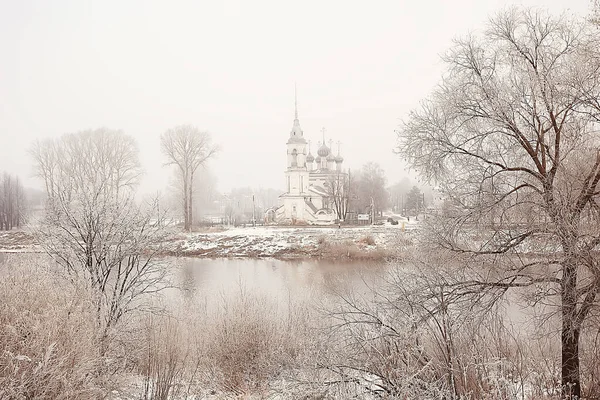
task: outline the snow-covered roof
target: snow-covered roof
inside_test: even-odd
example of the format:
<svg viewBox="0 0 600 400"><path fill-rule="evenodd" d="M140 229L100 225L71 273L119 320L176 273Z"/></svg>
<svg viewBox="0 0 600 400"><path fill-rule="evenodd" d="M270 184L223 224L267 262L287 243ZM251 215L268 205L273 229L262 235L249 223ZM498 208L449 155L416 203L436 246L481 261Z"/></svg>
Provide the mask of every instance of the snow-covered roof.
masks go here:
<svg viewBox="0 0 600 400"><path fill-rule="evenodd" d="M323 187L315 185L313 185L309 187L309 191L317 194L321 196L328 196L328 193Z"/></svg>

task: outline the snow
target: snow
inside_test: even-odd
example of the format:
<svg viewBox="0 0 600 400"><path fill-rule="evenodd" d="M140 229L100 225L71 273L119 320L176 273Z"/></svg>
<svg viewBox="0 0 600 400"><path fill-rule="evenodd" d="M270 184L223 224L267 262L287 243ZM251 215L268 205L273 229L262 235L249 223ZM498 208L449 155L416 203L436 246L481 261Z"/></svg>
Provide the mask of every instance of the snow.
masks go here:
<svg viewBox="0 0 600 400"><path fill-rule="evenodd" d="M323 242L332 243L352 244L360 250L367 252L379 249L396 249L401 236L410 236L410 231L416 229L417 222L411 224L405 223L404 230L401 223L397 225L386 224L373 226L337 227L282 227L270 226L233 228L221 231L180 234L167 245L167 253L180 255L209 257L213 258L224 257L301 257L314 256L320 254L320 246ZM369 244L368 236L376 245Z"/></svg>
<svg viewBox="0 0 600 400"><path fill-rule="evenodd" d="M334 226L321 227L317 226L289 227L269 226L232 228L190 233L183 233L173 230L168 240L161 244L164 255L178 255L217 258L246 257L306 258L323 255L323 243L350 246L360 253L373 252L377 250L391 251L397 249L399 243L412 236L412 232L419 226L417 221L401 222L395 226L388 222L381 225L349 226L340 227ZM40 247L35 242L32 236L22 231L0 232L0 252L5 253L40 252Z"/></svg>

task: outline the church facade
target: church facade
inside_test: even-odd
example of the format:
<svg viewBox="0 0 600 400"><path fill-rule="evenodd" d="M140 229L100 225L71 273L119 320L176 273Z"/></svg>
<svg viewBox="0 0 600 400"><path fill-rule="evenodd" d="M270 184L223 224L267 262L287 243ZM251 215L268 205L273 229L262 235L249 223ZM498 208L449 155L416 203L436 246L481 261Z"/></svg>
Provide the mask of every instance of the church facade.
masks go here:
<svg viewBox="0 0 600 400"><path fill-rule="evenodd" d="M335 223L338 218L333 202L335 191L332 187L332 183L337 179L346 179L346 174L342 169L343 158L340 154L339 143L336 156L332 150L332 140L327 147L323 131L323 142L319 142L316 158L310 151L310 145L305 138L299 122L296 101L295 114L293 126L286 144L287 152L287 167L285 171L285 185L286 191L280 197L282 203L278 208L270 210L271 214L267 216L271 221L281 224L313 224L326 225Z"/></svg>

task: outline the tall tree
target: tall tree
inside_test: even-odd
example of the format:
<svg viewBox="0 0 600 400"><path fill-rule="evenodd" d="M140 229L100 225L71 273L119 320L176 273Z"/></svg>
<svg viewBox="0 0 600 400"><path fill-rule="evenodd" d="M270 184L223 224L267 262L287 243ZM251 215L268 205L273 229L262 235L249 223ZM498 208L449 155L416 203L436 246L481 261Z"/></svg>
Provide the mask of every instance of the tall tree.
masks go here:
<svg viewBox="0 0 600 400"><path fill-rule="evenodd" d="M459 39L445 57L448 72L439 87L433 92L399 129L399 148L410 164L426 177L439 182L446 198L455 204L452 219L439 221L432 227L437 243L452 250L474 255L481 264L472 270L469 285L485 290L495 289L503 292L509 288L537 285L549 296L557 295L561 320L563 398L581 398L579 349L581 333L600 292L600 265L596 256L600 242L600 142L598 135L600 116L600 51L598 31L586 22L565 16L555 17L541 11L510 9L492 18L483 34ZM493 271L481 266L491 264Z"/></svg>
<svg viewBox="0 0 600 400"><path fill-rule="evenodd" d="M352 194L356 194L355 205L361 213L370 208L372 204L374 207L374 213L378 213L385 209L389 203L389 196L386 187L386 179L385 174L379 164L373 162L369 162L362 167L353 183L355 190Z"/></svg>
<svg viewBox="0 0 600 400"><path fill-rule="evenodd" d="M413 186L407 195L406 200L406 204L405 206L407 210L411 211L415 214L418 214L422 207L424 206L423 201L423 196L421 190L417 186Z"/></svg>
<svg viewBox="0 0 600 400"><path fill-rule="evenodd" d="M66 134L58 139L51 139L34 142L31 152L35 162L35 174L43 180L48 197L52 198L58 195L68 198L77 192L85 189L90 185L101 187L106 191L114 191L115 195L127 188L133 188L138 184L141 176L141 169L138 158L138 149L134 139L121 131L104 128L89 130L71 134Z"/></svg>
<svg viewBox="0 0 600 400"><path fill-rule="evenodd" d="M113 331L123 316L140 306L140 298L161 288L165 272L156 258L157 245L163 233L161 218L156 211L154 203L147 207L140 207L134 202L135 190L140 171L135 141L121 132L104 129L65 135L60 138L35 143L32 152L39 176L43 179L47 192L46 214L36 233L45 251L72 276L75 282L84 283L90 291L95 306L99 349L100 355L106 354Z"/></svg>
<svg viewBox="0 0 600 400"><path fill-rule="evenodd" d="M325 187L328 195L331 200L331 204L336 214L338 219L342 221L345 220L347 214L350 195L350 178L349 174L339 171L337 171L330 175L325 183Z"/></svg>
<svg viewBox="0 0 600 400"><path fill-rule="evenodd" d="M184 230L190 230L193 222L193 197L194 177L198 168L203 165L212 157L216 154L218 147L212 144L211 137L209 133L201 131L190 125L181 125L167 131L161 136L161 147L163 152L167 159L167 165L176 165L180 175L182 184L182 198L184 217Z"/></svg>
<svg viewBox="0 0 600 400"><path fill-rule="evenodd" d="M203 214L214 212L215 202L219 195L216 189L217 176L208 168L204 168L194 175L194 179L192 187L192 211L195 218ZM184 208L181 200L182 196L184 183L179 169L174 171L173 178L169 184L167 189L168 195L168 207L173 216L179 216L178 221L184 213Z"/></svg>
<svg viewBox="0 0 600 400"><path fill-rule="evenodd" d="M390 202L396 212L403 213L406 207L405 208L406 197L408 193L413 185L408 177L404 177L403 179L388 188L388 191L390 195Z"/></svg>

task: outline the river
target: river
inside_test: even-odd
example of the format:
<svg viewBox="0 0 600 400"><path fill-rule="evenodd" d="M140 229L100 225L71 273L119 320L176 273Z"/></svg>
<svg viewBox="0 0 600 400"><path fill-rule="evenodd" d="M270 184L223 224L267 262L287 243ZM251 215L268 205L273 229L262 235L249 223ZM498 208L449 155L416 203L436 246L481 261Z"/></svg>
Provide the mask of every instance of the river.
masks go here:
<svg viewBox="0 0 600 400"><path fill-rule="evenodd" d="M345 263L313 261L284 261L272 259L219 259L175 258L170 260L174 268L174 283L185 293L193 293L209 299L215 296L227 296L233 293L242 291L272 298L312 296L316 298L331 296L342 291L365 292L370 285L383 277L388 268L387 264L370 262L366 263Z"/></svg>
<svg viewBox="0 0 600 400"><path fill-rule="evenodd" d="M266 297L274 301L292 299L310 299L319 301L336 298L341 294L351 293L360 296L373 297L370 288L378 285L393 265L373 262L338 262L309 260L305 261L285 261L273 259L235 259L223 258L219 259L189 258L167 258L174 288L167 290L166 294L167 302L194 299L199 300L209 306L225 299L235 297L241 293L249 294L260 297ZM505 305L513 323L525 324L532 314L523 311L517 302L509 302ZM24 257L42 258L42 255L14 253L0 253L0 265L11 260L24 260Z"/></svg>

